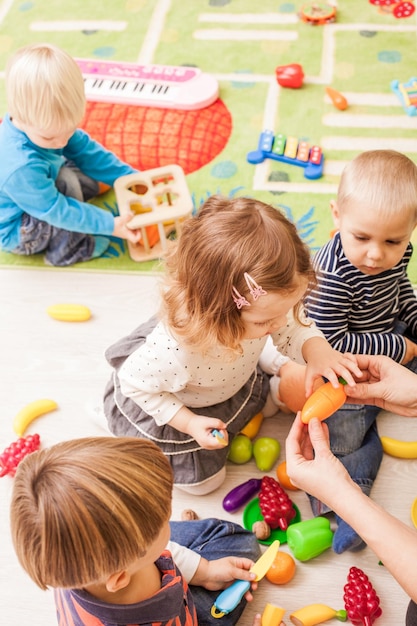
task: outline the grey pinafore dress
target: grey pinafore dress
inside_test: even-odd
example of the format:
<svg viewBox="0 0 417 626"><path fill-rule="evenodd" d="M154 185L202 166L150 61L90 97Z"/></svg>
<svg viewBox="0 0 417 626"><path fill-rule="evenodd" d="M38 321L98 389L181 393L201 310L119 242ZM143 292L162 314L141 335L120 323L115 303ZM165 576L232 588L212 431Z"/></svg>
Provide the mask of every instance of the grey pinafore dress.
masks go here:
<svg viewBox="0 0 417 626"><path fill-rule="evenodd" d="M121 339L106 350L106 359L114 369L105 390L104 401L104 409L110 430L115 436L132 436L149 439L159 446L170 462L174 473L174 482L179 485L190 485L200 483L215 475L224 467L232 438L264 407L269 390L269 376L257 366L250 378L242 388L230 399L209 407L191 409L194 413L221 419L226 425L229 436L229 445L217 450L205 450L193 439L188 435L180 432L167 424L160 426L130 398L124 396L121 392L118 371L127 358L142 344L158 322L155 316L147 322L138 327L129 335Z"/></svg>

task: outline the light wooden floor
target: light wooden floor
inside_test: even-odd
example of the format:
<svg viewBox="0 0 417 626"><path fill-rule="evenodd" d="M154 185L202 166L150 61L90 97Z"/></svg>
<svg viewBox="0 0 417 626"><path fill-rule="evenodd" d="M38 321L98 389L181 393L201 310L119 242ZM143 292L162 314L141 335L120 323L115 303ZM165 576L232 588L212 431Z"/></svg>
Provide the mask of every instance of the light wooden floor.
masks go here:
<svg viewBox="0 0 417 626"><path fill-rule="evenodd" d="M105 348L155 312L158 295L156 277L133 275L82 273L72 271L39 270L0 270L1 387L0 451L15 439L12 429L12 418L26 404L40 398L49 397L57 401L60 410L40 418L32 424L28 432L39 432L44 446L66 439L91 435L103 435L107 433L97 422L97 409L101 404L102 393L110 371L103 355ZM262 612L267 601L287 608L286 623L290 625L289 612L311 603L320 602L338 609L343 608L343 588L350 565L362 568L369 577L380 597L383 614L376 624L380 626L396 626L404 623L404 614L408 600L403 592L371 551L367 549L361 553L337 555L330 550L313 560L303 563L298 562L295 578L286 586L276 586L262 580L254 601L245 612L240 624L251 625L254 611ZM11 545L8 522L8 503L13 479L7 476L0 480L0 526L1 548L0 555L1 623L8 626L51 626L56 624L52 594L37 589L18 564ZM417 461L402 460L385 457L372 494L373 498L411 526L410 507L417 494ZM216 516L241 522L241 512L229 515L222 508L222 499L231 488L248 479L261 475L252 461L244 466L229 464L227 482L216 492L208 496L191 498L179 492L174 492L173 519L179 519L182 509L192 507L201 516ZM46 313L47 306L59 302L77 302L91 307L94 316L89 322L77 324L62 323L51 319ZM379 418L380 433L403 439L417 440L417 420L382 414ZM281 414L263 423L262 433L274 436L283 444L292 418ZM294 492L290 495L299 508L304 520L312 516L306 495L302 492Z"/></svg>

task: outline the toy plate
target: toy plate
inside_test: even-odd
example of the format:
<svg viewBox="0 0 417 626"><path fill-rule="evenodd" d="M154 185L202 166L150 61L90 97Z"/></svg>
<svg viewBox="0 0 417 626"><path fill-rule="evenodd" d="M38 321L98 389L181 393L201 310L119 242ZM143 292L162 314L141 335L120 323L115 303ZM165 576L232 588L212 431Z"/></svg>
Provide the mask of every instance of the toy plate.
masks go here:
<svg viewBox="0 0 417 626"><path fill-rule="evenodd" d="M263 516L259 506L259 498L255 498L247 504L243 512L243 524L246 530L252 530L252 525L257 521L263 521ZM281 544L286 543L287 539L287 532L279 528L271 530L271 534L267 540L258 540L260 544L269 545L275 540L279 540ZM301 515L297 506L293 502L293 508L295 509L296 513L295 517L291 520L290 525L301 520Z"/></svg>
<svg viewBox="0 0 417 626"><path fill-rule="evenodd" d="M411 518L414 525L417 529L417 499L416 497L412 504L411 509Z"/></svg>

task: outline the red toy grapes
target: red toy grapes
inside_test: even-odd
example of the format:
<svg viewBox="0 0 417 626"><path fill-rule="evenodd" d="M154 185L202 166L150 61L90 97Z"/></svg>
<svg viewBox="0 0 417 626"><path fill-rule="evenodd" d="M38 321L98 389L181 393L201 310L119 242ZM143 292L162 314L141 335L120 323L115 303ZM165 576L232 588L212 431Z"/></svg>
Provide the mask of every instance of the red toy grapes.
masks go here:
<svg viewBox="0 0 417 626"><path fill-rule="evenodd" d="M293 506L293 503L286 493L275 479L269 476L262 477L261 490L259 496L259 505L265 522L273 529L279 528L284 531L288 528L288 524L296 516L296 511Z"/></svg>
<svg viewBox="0 0 417 626"><path fill-rule="evenodd" d="M348 582L344 587L344 596L345 608L352 623L356 626L371 626L377 618L381 616L382 610L379 605L380 601L371 583L365 573L360 569L356 567L351 567L347 578Z"/></svg>
<svg viewBox="0 0 417 626"><path fill-rule="evenodd" d="M34 434L21 437L7 447L0 456L0 478L8 474L13 477L15 475L17 467L20 462L24 457L40 448L40 437L38 434Z"/></svg>

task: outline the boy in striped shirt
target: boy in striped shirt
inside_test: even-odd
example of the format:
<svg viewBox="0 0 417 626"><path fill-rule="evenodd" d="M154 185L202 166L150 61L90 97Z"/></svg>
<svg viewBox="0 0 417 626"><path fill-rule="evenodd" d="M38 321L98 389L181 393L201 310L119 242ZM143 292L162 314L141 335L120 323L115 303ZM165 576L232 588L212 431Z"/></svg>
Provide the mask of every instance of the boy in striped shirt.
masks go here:
<svg viewBox="0 0 417 626"><path fill-rule="evenodd" d="M340 182L336 201L331 201L331 210L337 231L333 238L319 250L314 259L317 281L307 296L305 304L309 316L323 333L334 349L355 354L385 354L412 370L417 372L417 299L407 274L407 268L412 255L411 235L417 223L417 167L406 155L390 150L375 150L362 153L344 168ZM382 448L377 431L376 418L379 410L375 407L346 404L328 420L331 449L342 462L355 482L369 495L382 459ZM365 546L357 534L339 518L333 544L334 550L339 553L347 549L359 549ZM322 503L311 497L313 511L318 515L328 510Z"/></svg>

